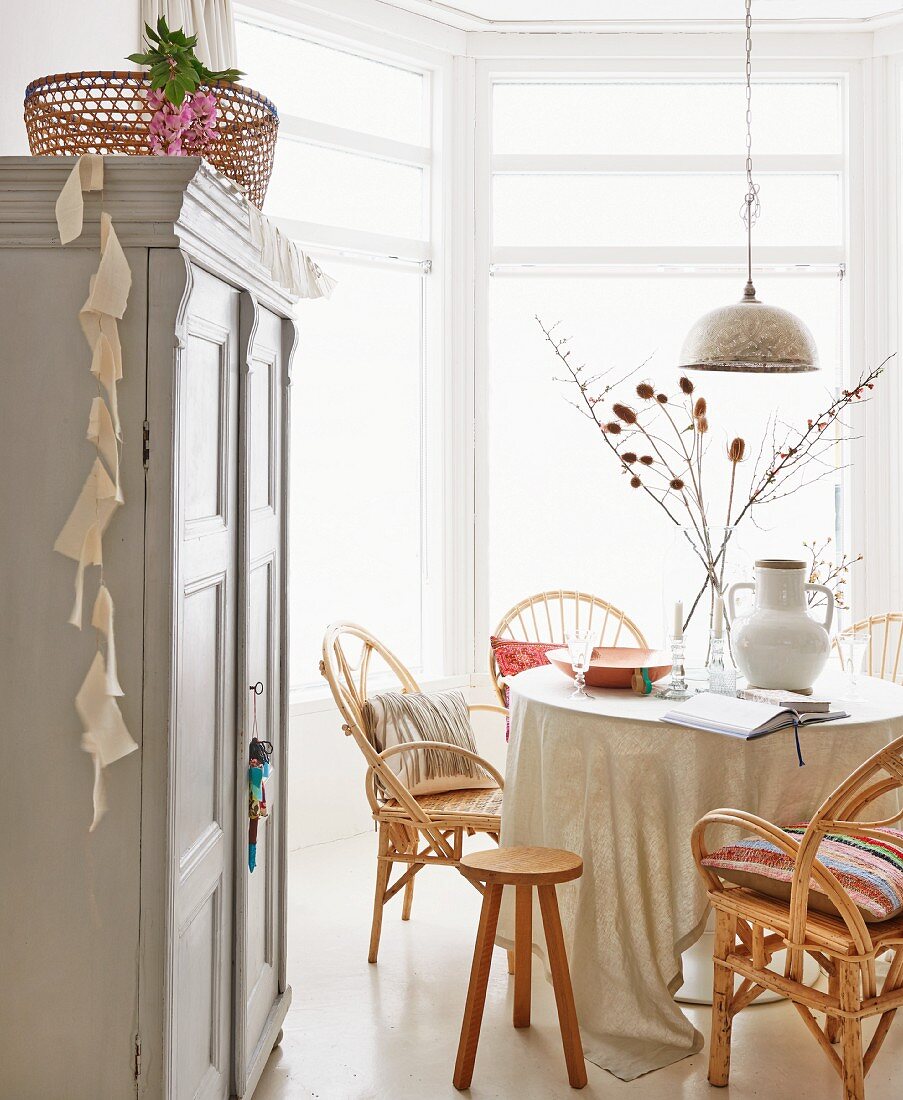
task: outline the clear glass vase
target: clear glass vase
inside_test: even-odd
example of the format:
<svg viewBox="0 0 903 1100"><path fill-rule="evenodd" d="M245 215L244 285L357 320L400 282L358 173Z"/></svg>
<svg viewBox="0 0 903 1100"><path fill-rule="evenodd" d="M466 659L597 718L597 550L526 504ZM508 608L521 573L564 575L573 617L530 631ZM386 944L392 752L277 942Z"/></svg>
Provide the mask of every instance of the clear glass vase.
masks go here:
<svg viewBox="0 0 903 1100"><path fill-rule="evenodd" d="M684 526L675 528L670 546L665 555L662 573L662 636L666 637L673 628L675 602L682 601L687 674L690 679L706 679L710 653L710 641L715 618L716 601L736 581L752 579L752 562L743 549L734 526L707 527ZM724 615L724 663L732 663L730 643L730 623ZM739 613L748 610L741 603Z"/></svg>

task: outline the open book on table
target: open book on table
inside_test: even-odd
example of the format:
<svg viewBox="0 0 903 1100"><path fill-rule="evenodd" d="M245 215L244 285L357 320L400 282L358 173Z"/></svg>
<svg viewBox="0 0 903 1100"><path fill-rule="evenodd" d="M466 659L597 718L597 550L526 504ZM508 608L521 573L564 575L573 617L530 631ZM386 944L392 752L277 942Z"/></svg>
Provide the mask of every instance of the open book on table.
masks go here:
<svg viewBox="0 0 903 1100"><path fill-rule="evenodd" d="M676 705L663 716L662 720L670 723L713 732L748 740L786 728L830 721L848 717L847 712L841 710L825 713L800 713L787 707L710 693L702 693Z"/></svg>

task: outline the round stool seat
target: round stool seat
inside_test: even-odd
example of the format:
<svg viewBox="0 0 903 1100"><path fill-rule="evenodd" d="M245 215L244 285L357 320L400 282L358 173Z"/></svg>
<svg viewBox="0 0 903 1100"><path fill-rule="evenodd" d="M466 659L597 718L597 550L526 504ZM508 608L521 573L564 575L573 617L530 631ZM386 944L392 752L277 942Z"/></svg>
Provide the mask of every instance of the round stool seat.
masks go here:
<svg viewBox="0 0 903 1100"><path fill-rule="evenodd" d="M470 878L489 884L532 885L550 885L566 882L580 877L583 871L583 862L581 856L566 850L526 846L493 849L465 855L460 862L460 870Z"/></svg>

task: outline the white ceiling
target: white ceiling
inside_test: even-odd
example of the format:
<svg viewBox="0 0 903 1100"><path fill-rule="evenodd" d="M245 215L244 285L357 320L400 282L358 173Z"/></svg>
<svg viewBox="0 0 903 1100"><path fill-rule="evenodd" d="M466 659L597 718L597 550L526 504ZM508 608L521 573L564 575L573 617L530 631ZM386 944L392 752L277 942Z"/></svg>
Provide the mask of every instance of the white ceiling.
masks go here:
<svg viewBox="0 0 903 1100"><path fill-rule="evenodd" d="M540 28L544 24L583 24L602 27L608 24L660 25L719 24L729 25L743 20L743 0L395 0L395 6L427 15L444 22L469 29L499 30ZM890 0L753 0L753 17L756 22L792 28L794 24L834 25L840 29L863 29L898 21L903 12L903 4Z"/></svg>

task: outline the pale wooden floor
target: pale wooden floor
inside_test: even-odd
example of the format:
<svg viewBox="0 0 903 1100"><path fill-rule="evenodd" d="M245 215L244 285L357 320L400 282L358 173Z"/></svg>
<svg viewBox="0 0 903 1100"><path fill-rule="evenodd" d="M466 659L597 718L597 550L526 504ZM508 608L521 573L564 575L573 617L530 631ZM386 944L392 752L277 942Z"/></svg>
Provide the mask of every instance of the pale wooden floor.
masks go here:
<svg viewBox="0 0 903 1100"><path fill-rule="evenodd" d="M740 1015L735 1025L731 1086L723 1090L712 1089L705 1080L706 1052L625 1085L588 1062L589 1084L579 1095L567 1087L552 995L534 959L534 1026L518 1032L510 1025L512 989L501 950L495 955L473 1085L467 1094L456 1093L451 1081L480 899L454 872L427 868L418 878L411 922L401 923L401 895L387 906L379 964L370 967L366 961L375 860L375 835L365 835L295 852L290 858L289 933L289 973L295 1000L287 1020L283 1045L272 1054L254 1100L448 1100L464 1094L479 1100L564 1100L577 1095L608 1100L829 1100L840 1097L839 1080L792 1007L785 1003L753 1007ZM899 1100L903 1095L903 1020L897 1021L867 1081L867 1100ZM697 1027L708 1034L708 1009L687 1008Z"/></svg>

